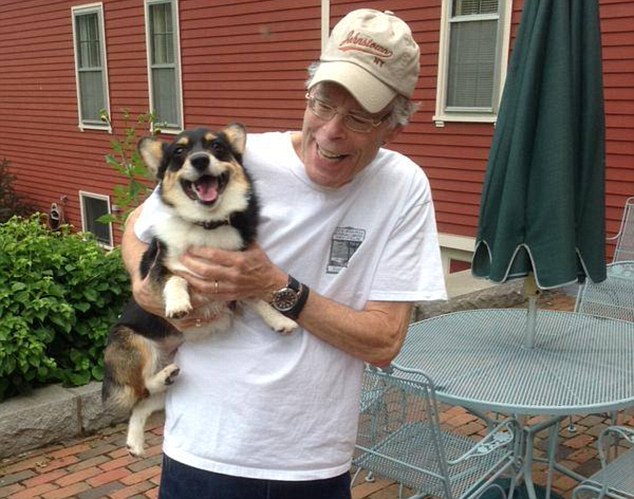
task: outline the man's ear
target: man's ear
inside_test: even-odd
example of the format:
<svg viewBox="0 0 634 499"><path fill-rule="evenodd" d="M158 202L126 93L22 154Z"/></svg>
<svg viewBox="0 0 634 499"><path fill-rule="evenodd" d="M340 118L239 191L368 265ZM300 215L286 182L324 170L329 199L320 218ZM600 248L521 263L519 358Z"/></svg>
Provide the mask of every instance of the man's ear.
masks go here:
<svg viewBox="0 0 634 499"><path fill-rule="evenodd" d="M146 165L155 178L158 178L159 172L159 168L163 159L165 148L165 143L156 137L151 136L140 139L137 149Z"/></svg>
<svg viewBox="0 0 634 499"><path fill-rule="evenodd" d="M400 134L404 127L401 125L397 125L393 128L388 130L383 138L383 145L389 144L389 143L394 141L396 137Z"/></svg>

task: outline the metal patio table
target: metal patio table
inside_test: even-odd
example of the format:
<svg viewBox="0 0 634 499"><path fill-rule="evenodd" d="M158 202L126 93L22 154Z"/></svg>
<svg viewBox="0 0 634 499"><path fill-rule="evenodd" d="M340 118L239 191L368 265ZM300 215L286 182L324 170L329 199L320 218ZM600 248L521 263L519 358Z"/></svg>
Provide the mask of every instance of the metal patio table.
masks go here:
<svg viewBox="0 0 634 499"><path fill-rule="evenodd" d="M526 347L527 313L526 309L477 309L438 316L411 324L403 348L393 363L400 367L420 369L435 380L438 399L482 413L490 411L521 416L548 415L548 420L534 426L525 426L524 459L520 470L530 498L536 497L532 476L533 452L533 438L536 433L550 426L549 470L547 492L549 498L552 482L552 471L554 467L579 479L584 478L554 463L559 422L564 416L612 411L634 405L634 323L573 312L538 310L535 322L535 339L533 348Z"/></svg>

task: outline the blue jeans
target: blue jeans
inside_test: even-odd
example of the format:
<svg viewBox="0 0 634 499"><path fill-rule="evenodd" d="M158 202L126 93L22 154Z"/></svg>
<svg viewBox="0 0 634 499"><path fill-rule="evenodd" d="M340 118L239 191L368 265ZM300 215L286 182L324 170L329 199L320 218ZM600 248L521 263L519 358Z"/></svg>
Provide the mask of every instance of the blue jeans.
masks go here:
<svg viewBox="0 0 634 499"><path fill-rule="evenodd" d="M176 461L164 455L159 493L159 499L187 499L191 498L200 499L351 499L350 476L347 472L331 479L304 481L281 481L256 479L237 477L220 474L194 468Z"/></svg>

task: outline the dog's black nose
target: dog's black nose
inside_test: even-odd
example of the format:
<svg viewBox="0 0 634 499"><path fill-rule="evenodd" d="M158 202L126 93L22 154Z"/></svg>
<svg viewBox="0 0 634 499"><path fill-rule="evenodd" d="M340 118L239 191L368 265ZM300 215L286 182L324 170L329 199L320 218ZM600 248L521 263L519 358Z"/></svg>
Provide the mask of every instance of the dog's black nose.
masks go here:
<svg viewBox="0 0 634 499"><path fill-rule="evenodd" d="M190 159L191 164L197 171L201 172L207 169L210 163L209 158L206 154L201 154L197 155L193 155Z"/></svg>

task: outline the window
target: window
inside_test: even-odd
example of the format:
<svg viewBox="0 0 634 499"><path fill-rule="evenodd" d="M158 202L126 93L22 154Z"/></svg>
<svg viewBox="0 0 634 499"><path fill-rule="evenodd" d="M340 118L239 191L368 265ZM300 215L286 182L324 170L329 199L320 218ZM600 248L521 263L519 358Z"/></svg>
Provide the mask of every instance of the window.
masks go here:
<svg viewBox="0 0 634 499"><path fill-rule="evenodd" d="M440 50L439 55L438 88L435 120L440 127L444 121L495 121L507 64L511 9L509 0L443 0Z"/></svg>
<svg viewBox="0 0 634 499"><path fill-rule="evenodd" d="M93 4L72 8L74 46L77 94L78 98L79 125L81 129L88 128L109 129L109 125L100 120L100 113L102 109L109 113L105 41L103 9L102 4Z"/></svg>
<svg viewBox="0 0 634 499"><path fill-rule="evenodd" d="M146 33L148 53L148 75L150 87L150 105L163 131L181 131L183 126L182 107L182 97L180 77L180 67L178 25L177 13L178 7L176 0L146 0Z"/></svg>
<svg viewBox="0 0 634 499"><path fill-rule="evenodd" d="M111 212L110 209L109 197L107 196L80 191L80 200L82 224L82 230L85 232L90 232L95 235L96 239L107 248L113 248L113 242L112 225L109 223L105 224L97 221L98 218Z"/></svg>

